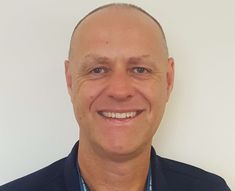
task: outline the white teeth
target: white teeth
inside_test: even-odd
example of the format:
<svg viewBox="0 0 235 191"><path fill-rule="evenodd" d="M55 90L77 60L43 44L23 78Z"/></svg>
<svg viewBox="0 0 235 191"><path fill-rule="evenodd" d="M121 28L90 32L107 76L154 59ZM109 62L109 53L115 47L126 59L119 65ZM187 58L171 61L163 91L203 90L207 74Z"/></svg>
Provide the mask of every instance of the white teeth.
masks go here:
<svg viewBox="0 0 235 191"><path fill-rule="evenodd" d="M132 118L136 116L137 112L131 112L121 113L107 112L102 112L101 114L105 117L111 118L122 119L128 118Z"/></svg>

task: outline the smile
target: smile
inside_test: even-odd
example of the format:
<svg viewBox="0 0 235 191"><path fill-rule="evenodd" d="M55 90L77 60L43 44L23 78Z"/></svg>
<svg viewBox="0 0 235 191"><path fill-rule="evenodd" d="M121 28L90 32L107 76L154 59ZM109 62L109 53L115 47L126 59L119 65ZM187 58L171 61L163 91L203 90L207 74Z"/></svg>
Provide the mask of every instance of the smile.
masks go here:
<svg viewBox="0 0 235 191"><path fill-rule="evenodd" d="M100 112L97 112L104 117L108 118L117 119L124 119L133 118L137 116L137 115L141 113L141 111L137 111L123 112L109 112L104 111Z"/></svg>

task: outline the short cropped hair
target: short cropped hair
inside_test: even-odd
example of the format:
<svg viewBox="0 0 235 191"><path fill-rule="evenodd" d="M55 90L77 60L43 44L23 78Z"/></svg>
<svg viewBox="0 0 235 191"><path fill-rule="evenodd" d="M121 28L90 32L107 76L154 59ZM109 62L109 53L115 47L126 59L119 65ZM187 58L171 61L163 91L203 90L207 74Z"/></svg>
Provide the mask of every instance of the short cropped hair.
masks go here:
<svg viewBox="0 0 235 191"><path fill-rule="evenodd" d="M106 8L113 7L127 8L136 10L141 12L146 15L154 21L160 29L160 31L163 37L166 49L167 54L168 54L168 50L167 45L165 34L161 25L158 21L157 19L156 19L146 11L143 9L135 5L126 3L111 3L99 7L93 10L86 15L78 22L73 31L70 44L71 44L73 36L75 32L80 25L88 16L93 14L94 13L98 11ZM69 54L70 56L71 48L71 47L70 46Z"/></svg>

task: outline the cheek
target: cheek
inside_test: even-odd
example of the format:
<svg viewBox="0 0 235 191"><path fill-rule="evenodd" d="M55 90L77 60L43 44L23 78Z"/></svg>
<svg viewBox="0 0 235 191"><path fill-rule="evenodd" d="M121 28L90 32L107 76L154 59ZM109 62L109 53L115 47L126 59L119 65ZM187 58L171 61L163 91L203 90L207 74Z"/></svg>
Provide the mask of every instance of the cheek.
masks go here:
<svg viewBox="0 0 235 191"><path fill-rule="evenodd" d="M89 113L85 113L91 110L92 106L92 105L102 91L102 86L98 83L96 83L92 81L80 81L82 82L78 82L73 88L72 101L77 113L83 114L86 115Z"/></svg>
<svg viewBox="0 0 235 191"><path fill-rule="evenodd" d="M147 114L146 119L150 126L160 125L159 124L163 115L167 98L167 96L166 85L163 83L159 83L155 81L151 83L150 84L149 82L147 87L146 84L141 87L141 93L142 95L148 103L149 105Z"/></svg>
<svg viewBox="0 0 235 191"><path fill-rule="evenodd" d="M141 93L149 103L150 105L150 106L158 104L161 102L165 102L167 93L166 88L166 84L155 80L154 81L146 83L144 83L141 85L140 85L138 89L139 89Z"/></svg>

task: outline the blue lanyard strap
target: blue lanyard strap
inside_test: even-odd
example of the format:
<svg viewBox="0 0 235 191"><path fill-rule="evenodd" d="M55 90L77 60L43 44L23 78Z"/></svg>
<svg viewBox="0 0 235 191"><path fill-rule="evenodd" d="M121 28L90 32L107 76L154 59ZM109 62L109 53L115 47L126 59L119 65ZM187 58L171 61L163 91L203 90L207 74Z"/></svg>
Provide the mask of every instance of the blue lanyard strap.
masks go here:
<svg viewBox="0 0 235 191"><path fill-rule="evenodd" d="M89 191L89 190L85 182L82 177L81 175L80 177L80 190L83 191Z"/></svg>
<svg viewBox="0 0 235 191"><path fill-rule="evenodd" d="M83 191L89 191L89 189L85 182L80 173L79 167L77 167L79 178L80 186L80 190ZM152 176L151 165L150 165L148 174L146 187L146 191L152 191Z"/></svg>
<svg viewBox="0 0 235 191"><path fill-rule="evenodd" d="M151 165L150 163L149 169L147 181L146 187L146 191L152 191L153 190L152 187L152 174Z"/></svg>
<svg viewBox="0 0 235 191"><path fill-rule="evenodd" d="M84 180L81 175L79 165L77 162L77 170L79 178L80 190L81 191L89 191L89 190Z"/></svg>

